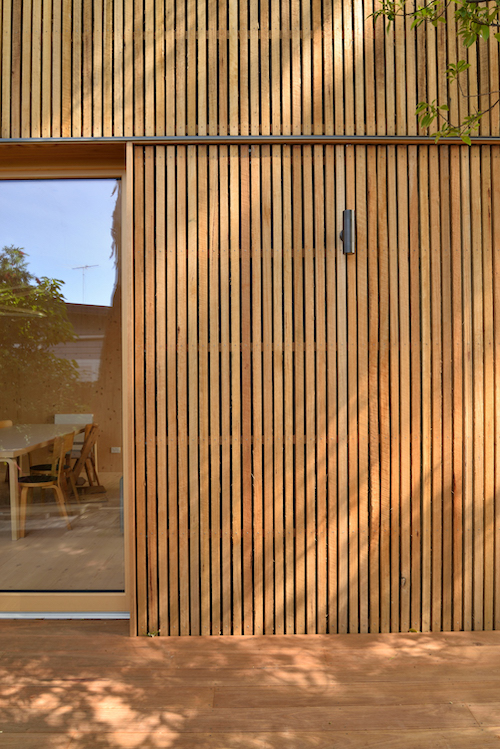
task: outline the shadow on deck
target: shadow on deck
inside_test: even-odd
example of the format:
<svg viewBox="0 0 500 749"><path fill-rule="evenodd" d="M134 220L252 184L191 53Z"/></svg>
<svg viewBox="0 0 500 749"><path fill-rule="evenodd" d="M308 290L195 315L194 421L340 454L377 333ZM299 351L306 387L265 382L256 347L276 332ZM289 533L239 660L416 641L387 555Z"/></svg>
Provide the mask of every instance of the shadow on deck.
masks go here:
<svg viewBox="0 0 500 749"><path fill-rule="evenodd" d="M76 749L83 747L107 748L230 749L461 749L500 749L500 632L368 635L225 637L129 638L127 621L37 621L0 621L1 663L1 747Z"/></svg>

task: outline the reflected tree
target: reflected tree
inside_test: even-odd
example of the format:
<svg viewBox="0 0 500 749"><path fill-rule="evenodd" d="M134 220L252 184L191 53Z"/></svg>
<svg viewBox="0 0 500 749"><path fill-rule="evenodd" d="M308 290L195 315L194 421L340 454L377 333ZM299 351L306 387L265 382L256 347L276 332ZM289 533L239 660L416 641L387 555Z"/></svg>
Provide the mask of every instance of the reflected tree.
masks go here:
<svg viewBox="0 0 500 749"><path fill-rule="evenodd" d="M20 247L4 246L0 252L0 410L2 417L12 418L18 422L38 422L47 420L56 412L75 411L75 387L78 381L78 368L76 362L58 357L52 349L56 345L74 340L73 327L68 318L62 290L63 281L46 277L38 278L29 272L27 259L28 255Z"/></svg>

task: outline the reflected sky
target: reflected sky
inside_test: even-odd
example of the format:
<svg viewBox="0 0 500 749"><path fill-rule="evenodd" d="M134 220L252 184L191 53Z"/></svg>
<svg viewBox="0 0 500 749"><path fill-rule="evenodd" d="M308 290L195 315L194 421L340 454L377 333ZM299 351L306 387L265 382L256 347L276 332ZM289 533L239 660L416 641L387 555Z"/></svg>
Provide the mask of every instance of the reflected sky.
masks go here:
<svg viewBox="0 0 500 749"><path fill-rule="evenodd" d="M80 180L44 180L20 181L0 180L0 248L12 245L21 248L27 254L28 270L36 276L46 276L64 281L63 293L67 302L107 306L111 304L111 299L115 283L115 263L112 254L112 216L116 201L116 180L112 179ZM82 271L78 266L95 266Z"/></svg>

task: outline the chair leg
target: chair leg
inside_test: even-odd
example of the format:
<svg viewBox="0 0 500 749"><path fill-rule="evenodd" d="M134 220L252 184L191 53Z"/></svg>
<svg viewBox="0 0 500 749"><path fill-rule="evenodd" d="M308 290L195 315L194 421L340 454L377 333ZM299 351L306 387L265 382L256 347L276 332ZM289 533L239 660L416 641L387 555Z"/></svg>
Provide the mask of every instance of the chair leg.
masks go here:
<svg viewBox="0 0 500 749"><path fill-rule="evenodd" d="M85 464L85 468L88 480L89 486L101 486L99 478L96 469L95 465L95 461L93 459L90 455Z"/></svg>
<svg viewBox="0 0 500 749"><path fill-rule="evenodd" d="M61 487L63 491L63 495L69 500L70 490L68 483L68 480L74 495L78 503L80 503L80 499L79 495L77 491L76 482L70 466L65 472L61 474Z"/></svg>
<svg viewBox="0 0 500 749"><path fill-rule="evenodd" d="M64 496L59 486L55 485L51 488L53 488L56 494L57 500L59 505L60 513L66 520L66 525L68 530L71 530L71 527L67 513L64 500Z"/></svg>
<svg viewBox="0 0 500 749"><path fill-rule="evenodd" d="M96 463L94 455L91 452L90 459L90 460L94 477L97 485L101 486L100 480L97 471L96 467Z"/></svg>
<svg viewBox="0 0 500 749"><path fill-rule="evenodd" d="M66 496L69 493L68 486L66 478L64 471L61 471L60 481L60 485L64 495Z"/></svg>
<svg viewBox="0 0 500 749"><path fill-rule="evenodd" d="M77 489L76 483L73 474L70 474L69 477L73 492L75 496L78 503L80 503L80 498Z"/></svg>
<svg viewBox="0 0 500 749"><path fill-rule="evenodd" d="M90 461L88 460L86 461L85 462L85 469L89 486L93 486L93 481L91 468Z"/></svg>

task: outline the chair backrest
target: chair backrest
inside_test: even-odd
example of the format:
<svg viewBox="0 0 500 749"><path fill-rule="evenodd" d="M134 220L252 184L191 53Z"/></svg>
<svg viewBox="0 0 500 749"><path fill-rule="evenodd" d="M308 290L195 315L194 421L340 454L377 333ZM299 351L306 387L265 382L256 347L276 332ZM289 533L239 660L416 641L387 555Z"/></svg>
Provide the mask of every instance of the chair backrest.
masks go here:
<svg viewBox="0 0 500 749"><path fill-rule="evenodd" d="M54 444L53 450L51 456L51 464L50 475L55 477L59 480L61 468L64 463L64 459L65 453L64 449L65 445L65 437L59 437L55 439Z"/></svg>
<svg viewBox="0 0 500 749"><path fill-rule="evenodd" d="M66 455L71 452L73 444L73 433L68 434L57 438L54 442L54 447L51 458L51 475L57 478L57 482L59 483L61 474L64 469Z"/></svg>
<svg viewBox="0 0 500 749"><path fill-rule="evenodd" d="M12 420L3 420L1 421L0 422L0 429L9 427L13 426L13 424Z"/></svg>

